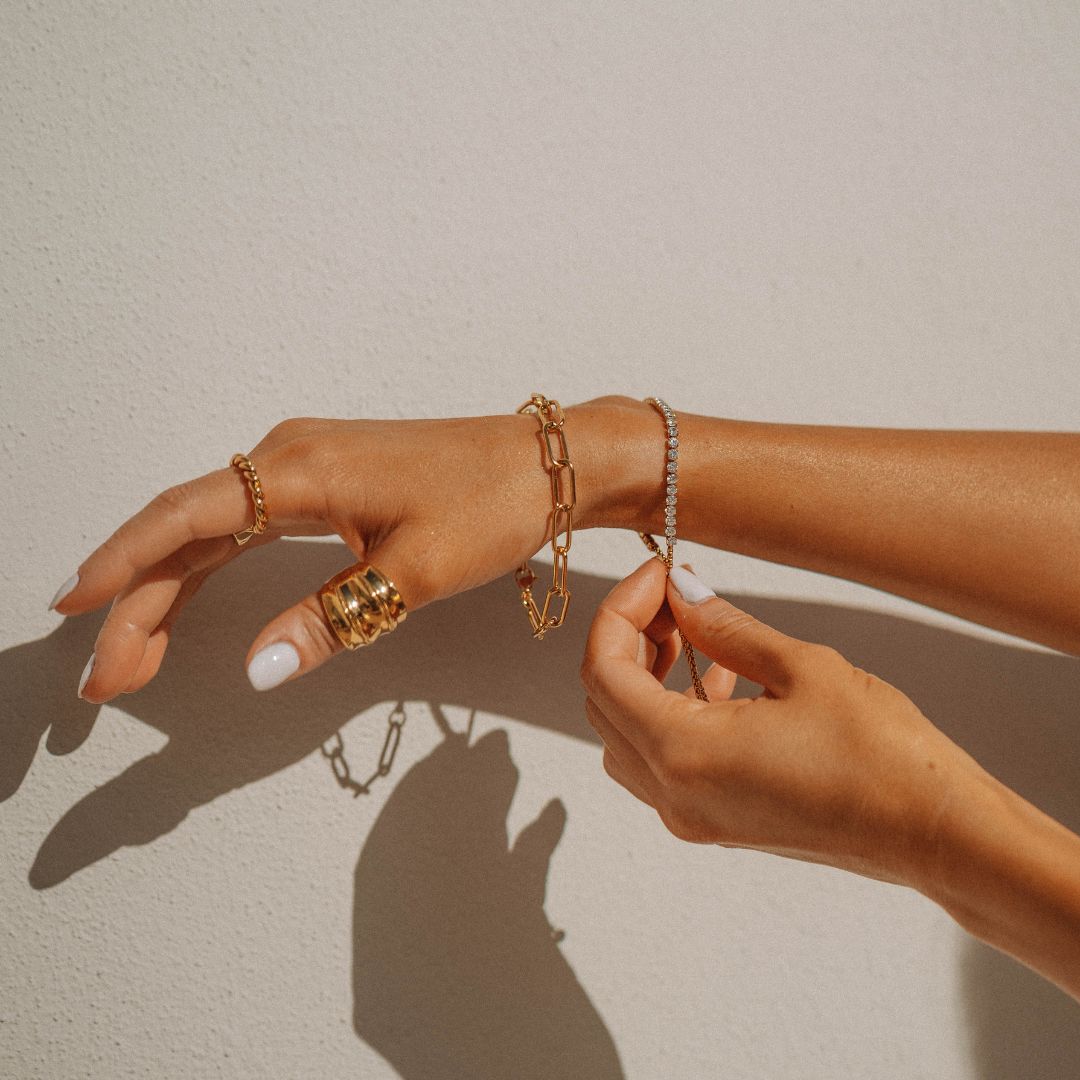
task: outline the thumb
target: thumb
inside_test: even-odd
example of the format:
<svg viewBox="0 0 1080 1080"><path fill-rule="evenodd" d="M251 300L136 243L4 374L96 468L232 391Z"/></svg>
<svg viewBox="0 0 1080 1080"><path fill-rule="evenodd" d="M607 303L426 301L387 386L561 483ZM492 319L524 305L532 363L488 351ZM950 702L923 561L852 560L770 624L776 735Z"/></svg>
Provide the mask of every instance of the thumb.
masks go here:
<svg viewBox="0 0 1080 1080"><path fill-rule="evenodd" d="M308 673L340 653L347 651L332 627L323 606L321 587L271 620L251 643L245 663L249 680L256 690L267 690ZM387 543L353 566L357 568L370 563L391 581L402 597L407 615L430 600L430 584L400 546L392 548Z"/></svg>
<svg viewBox="0 0 1080 1080"><path fill-rule="evenodd" d="M688 568L677 566L671 568L668 591L668 601L677 624L694 647L724 667L757 683L774 696L786 696L804 669L808 644L773 629L722 599Z"/></svg>

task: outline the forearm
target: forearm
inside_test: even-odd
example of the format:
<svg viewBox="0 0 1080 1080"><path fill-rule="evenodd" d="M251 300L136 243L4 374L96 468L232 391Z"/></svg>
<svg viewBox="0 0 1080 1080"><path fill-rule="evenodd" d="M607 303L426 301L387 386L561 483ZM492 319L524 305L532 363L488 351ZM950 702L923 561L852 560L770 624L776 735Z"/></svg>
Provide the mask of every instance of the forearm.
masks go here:
<svg viewBox="0 0 1080 1080"><path fill-rule="evenodd" d="M1069 652L1080 653L1080 576L1074 571L1080 546L1080 434L923 431L747 423L680 413L678 536L715 547L859 581ZM662 425L652 408L628 399L603 399L581 407L587 477L581 486L599 494L586 523L663 532Z"/></svg>
<svg viewBox="0 0 1080 1080"><path fill-rule="evenodd" d="M966 787L963 798L954 797L943 820L933 868L922 891L946 909L968 932L1033 968L1080 1000L1080 838L986 774L979 781Z"/></svg>

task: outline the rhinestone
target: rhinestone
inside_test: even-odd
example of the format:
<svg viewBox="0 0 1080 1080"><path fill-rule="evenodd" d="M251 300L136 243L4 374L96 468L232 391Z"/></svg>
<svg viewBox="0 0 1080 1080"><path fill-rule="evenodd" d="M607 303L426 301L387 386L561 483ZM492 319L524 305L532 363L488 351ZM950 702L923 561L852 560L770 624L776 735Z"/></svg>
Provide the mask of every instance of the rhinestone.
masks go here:
<svg viewBox="0 0 1080 1080"><path fill-rule="evenodd" d="M673 461L677 460L678 454L678 449L669 449L667 454L668 460Z"/></svg>
<svg viewBox="0 0 1080 1080"><path fill-rule="evenodd" d="M677 496L673 494L666 497L666 503L668 506L675 507L677 500Z"/></svg>
<svg viewBox="0 0 1080 1080"><path fill-rule="evenodd" d="M669 448L674 448L678 447L679 443L677 437L671 436L668 440L667 444Z"/></svg>
<svg viewBox="0 0 1080 1080"><path fill-rule="evenodd" d="M676 534L675 526L668 526L665 531L665 535L668 540L673 542Z"/></svg>
<svg viewBox="0 0 1080 1080"><path fill-rule="evenodd" d="M668 495L675 495L677 491L677 488L675 484L668 484L666 490Z"/></svg>

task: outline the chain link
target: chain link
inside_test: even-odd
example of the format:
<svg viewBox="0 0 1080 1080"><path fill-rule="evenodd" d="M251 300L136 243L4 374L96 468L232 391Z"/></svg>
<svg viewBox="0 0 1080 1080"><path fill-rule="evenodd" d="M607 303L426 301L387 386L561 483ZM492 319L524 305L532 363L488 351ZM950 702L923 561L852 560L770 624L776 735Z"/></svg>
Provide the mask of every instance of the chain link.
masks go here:
<svg viewBox="0 0 1080 1080"><path fill-rule="evenodd" d="M527 402L517 409L517 413L534 412L539 422L545 445L551 487L552 509L551 549L553 558L552 580L541 608L537 603L531 590L537 579L526 560L513 575L521 593L521 600L530 621L534 638L541 640L549 629L562 625L569 605L570 592L567 586L567 557L572 544L573 512L576 505L576 477L563 429L565 416L558 402L535 392ZM565 539L560 542L560 535L565 533Z"/></svg>
<svg viewBox="0 0 1080 1080"><path fill-rule="evenodd" d="M388 718L388 726L376 769L372 775L364 782L357 781L351 774L350 767L344 753L344 745L340 730L322 745L321 752L329 761L335 778L339 786L352 792L354 797L370 794L372 785L378 778L387 776L390 772L401 740L402 730L406 720L403 702L399 702L394 708Z"/></svg>
<svg viewBox="0 0 1080 1080"><path fill-rule="evenodd" d="M233 535L235 541L238 546L243 546L254 536L266 531L268 524L268 510L260 480L250 459L245 454L237 453L231 458L230 465L240 471L248 485L253 502L255 518L253 525Z"/></svg>

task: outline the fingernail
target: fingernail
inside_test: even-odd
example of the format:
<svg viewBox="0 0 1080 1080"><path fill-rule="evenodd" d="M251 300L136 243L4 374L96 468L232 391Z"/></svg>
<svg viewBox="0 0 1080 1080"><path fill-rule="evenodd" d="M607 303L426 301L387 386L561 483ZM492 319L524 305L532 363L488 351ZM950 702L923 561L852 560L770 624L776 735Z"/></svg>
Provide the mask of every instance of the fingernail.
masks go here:
<svg viewBox="0 0 1080 1080"><path fill-rule="evenodd" d="M268 690L277 686L298 670L300 665L300 657L295 647L290 642L280 641L264 647L251 660L247 668L248 677L254 689L261 691Z"/></svg>
<svg viewBox="0 0 1080 1080"><path fill-rule="evenodd" d="M682 598L691 605L695 605L716 597L717 594L695 575L691 571L680 566L673 566L670 572L670 580Z"/></svg>
<svg viewBox="0 0 1080 1080"><path fill-rule="evenodd" d="M57 591L49 605L49 610L53 610L66 596L70 594L77 585L79 581L79 576L77 572L64 582Z"/></svg>
<svg viewBox="0 0 1080 1080"><path fill-rule="evenodd" d="M82 698L84 689L89 679L93 669L95 659L95 655L92 653L84 668L79 681L77 694L79 698Z"/></svg>

